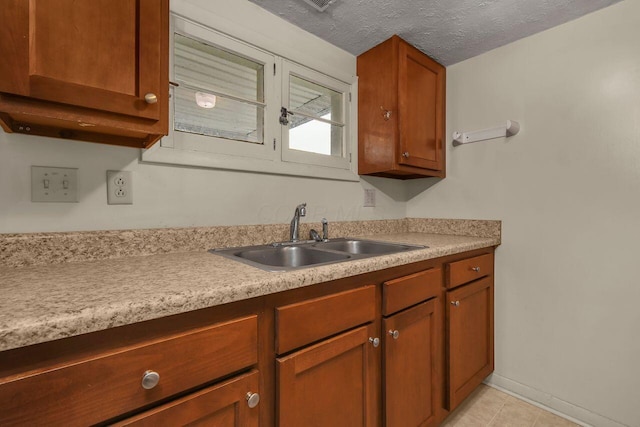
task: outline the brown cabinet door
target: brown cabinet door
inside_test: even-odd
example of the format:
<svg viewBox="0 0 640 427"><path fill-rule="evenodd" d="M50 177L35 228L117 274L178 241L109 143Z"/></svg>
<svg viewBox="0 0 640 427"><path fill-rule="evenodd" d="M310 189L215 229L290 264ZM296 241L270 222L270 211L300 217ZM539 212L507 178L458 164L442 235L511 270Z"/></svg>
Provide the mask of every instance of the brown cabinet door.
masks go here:
<svg viewBox="0 0 640 427"><path fill-rule="evenodd" d="M252 372L192 394L118 423L114 426L132 426L141 427L172 426L187 425L191 426L232 427L258 427L259 409L254 405L259 396L253 396L254 393L258 393L259 375L257 371Z"/></svg>
<svg viewBox="0 0 640 427"><path fill-rule="evenodd" d="M447 330L449 362L448 376L449 382L449 409L452 410L478 386L494 369L494 319L493 276L488 276L447 293Z"/></svg>
<svg viewBox="0 0 640 427"><path fill-rule="evenodd" d="M384 347L384 361L385 419L387 427L396 427L417 426L424 427L436 425L440 406L442 377L439 371L441 350L441 321L438 312L438 299L435 298L383 320L383 327L385 332Z"/></svg>
<svg viewBox="0 0 640 427"><path fill-rule="evenodd" d="M443 148L444 98L444 67L429 58L421 52L406 43L400 43L399 74L399 112L400 140L398 157L398 163L425 169L442 170L443 166L443 159L442 152Z"/></svg>
<svg viewBox="0 0 640 427"><path fill-rule="evenodd" d="M378 382L374 377L377 371L375 354L378 350L368 339L374 336L375 329L373 325L360 327L277 360L277 418L279 427L321 426L345 426L354 427L363 426L372 427L377 425L376 408L378 397L376 391Z"/></svg>
<svg viewBox="0 0 640 427"><path fill-rule="evenodd" d="M167 64L163 59L163 42L168 26L168 11L167 0L96 0L86 1L64 0L9 0L0 13L1 22L11 22L1 32L0 51L5 58L0 60L0 92L153 120L161 120L161 97L168 97L168 88L162 86L160 69ZM159 101L151 104L145 101L146 94L155 95Z"/></svg>

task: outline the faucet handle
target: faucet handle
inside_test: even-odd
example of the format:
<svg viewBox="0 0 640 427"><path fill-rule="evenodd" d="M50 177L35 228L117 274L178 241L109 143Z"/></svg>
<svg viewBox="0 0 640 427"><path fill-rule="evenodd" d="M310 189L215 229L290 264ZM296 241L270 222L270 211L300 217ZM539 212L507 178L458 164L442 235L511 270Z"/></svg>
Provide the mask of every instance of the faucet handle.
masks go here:
<svg viewBox="0 0 640 427"><path fill-rule="evenodd" d="M311 229L309 235L311 240L313 240L317 242L321 242L323 240L315 229Z"/></svg>
<svg viewBox="0 0 640 427"><path fill-rule="evenodd" d="M321 222L322 224L323 237L322 238L324 241L328 240L328 222L326 218L322 218Z"/></svg>

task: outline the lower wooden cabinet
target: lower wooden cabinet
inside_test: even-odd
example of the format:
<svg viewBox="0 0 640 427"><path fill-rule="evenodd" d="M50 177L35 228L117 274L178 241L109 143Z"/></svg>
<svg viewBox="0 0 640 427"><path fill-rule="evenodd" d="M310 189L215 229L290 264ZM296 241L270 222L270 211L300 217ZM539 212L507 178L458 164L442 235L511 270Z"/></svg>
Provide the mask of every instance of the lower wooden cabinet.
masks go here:
<svg viewBox="0 0 640 427"><path fill-rule="evenodd" d="M489 276L447 292L447 321L448 363L449 409L453 410L463 400L494 370L494 318L493 277Z"/></svg>
<svg viewBox="0 0 640 427"><path fill-rule="evenodd" d="M259 371L253 371L220 384L210 387L118 423L113 425L118 427L127 426L143 427L172 426L182 426L243 427L259 427L259 413L257 407L259 400Z"/></svg>
<svg viewBox="0 0 640 427"><path fill-rule="evenodd" d="M375 327L370 324L326 340L277 360L277 418L279 427L328 426L372 427L377 425L376 416L375 376L377 371L373 353L379 345L379 340L375 343L370 341L375 335Z"/></svg>
<svg viewBox="0 0 640 427"><path fill-rule="evenodd" d="M384 342L384 418L386 427L396 427L413 426L428 427L437 425L441 404L441 376L439 372L442 351L441 340L440 299L435 298L383 320Z"/></svg>
<svg viewBox="0 0 640 427"><path fill-rule="evenodd" d="M436 426L493 371L493 250L486 249L420 262L210 308L4 352L0 352L0 425L102 425L116 422L120 425L155 426L192 425L196 426L289 427L427 427Z"/></svg>

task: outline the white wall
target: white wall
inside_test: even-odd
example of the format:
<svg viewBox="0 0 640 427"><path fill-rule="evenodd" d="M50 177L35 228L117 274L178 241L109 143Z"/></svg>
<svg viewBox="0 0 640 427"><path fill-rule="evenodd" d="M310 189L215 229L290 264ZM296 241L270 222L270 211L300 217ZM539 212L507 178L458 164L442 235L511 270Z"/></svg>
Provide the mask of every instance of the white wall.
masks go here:
<svg viewBox="0 0 640 427"><path fill-rule="evenodd" d="M508 119L521 121L522 130L517 136L452 148L448 137L448 178L425 190L425 182L412 182L410 194L419 194L407 203L408 217L490 218L503 220L503 245L497 250L496 297L496 370L492 382L593 424L640 426L640 308L640 282L638 277L640 238L640 0L628 0L579 19L448 68L447 133L493 127Z"/></svg>
<svg viewBox="0 0 640 427"><path fill-rule="evenodd" d="M404 188L401 183L372 178L359 182L349 182L147 164L139 163L140 150L96 144L5 133L0 130L0 233L143 228L239 224L284 223L289 221L296 205L304 201L308 203L307 221L319 221L323 216L332 221L362 219L405 218ZM244 0L218 0L214 3L203 0L174 0L171 7L173 11L225 32L321 71L349 75L355 75L355 57L309 34ZM30 165L70 167L79 168L79 204L30 203ZM106 170L130 170L134 172L134 205L106 205ZM371 188L377 186L377 207L363 208L363 188Z"/></svg>

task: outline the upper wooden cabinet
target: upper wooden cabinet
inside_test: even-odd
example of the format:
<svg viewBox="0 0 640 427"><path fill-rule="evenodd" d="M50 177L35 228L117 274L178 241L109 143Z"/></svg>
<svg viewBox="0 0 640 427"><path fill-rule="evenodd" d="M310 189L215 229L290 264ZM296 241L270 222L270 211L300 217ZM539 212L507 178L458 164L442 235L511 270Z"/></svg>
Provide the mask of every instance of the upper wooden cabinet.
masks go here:
<svg viewBox="0 0 640 427"><path fill-rule="evenodd" d="M168 63L169 9L168 0L96 0L88 1L58 0L54 2L43 0L6 0L0 10L0 94L0 123L5 131L147 148L168 132Z"/></svg>
<svg viewBox="0 0 640 427"><path fill-rule="evenodd" d="M445 88L446 72L445 68L397 36L392 38L357 57L357 72L359 79L358 112L359 174L406 179L430 176L445 177L444 131L445 127Z"/></svg>

